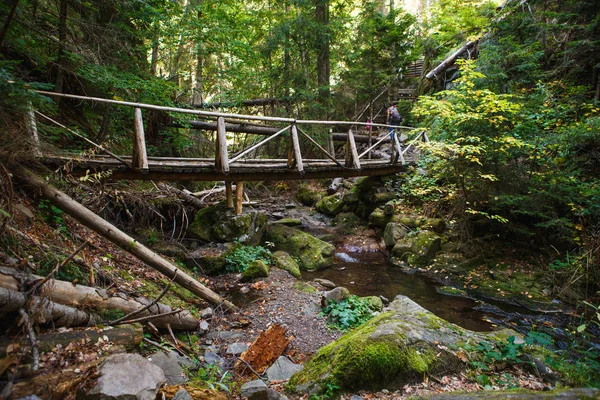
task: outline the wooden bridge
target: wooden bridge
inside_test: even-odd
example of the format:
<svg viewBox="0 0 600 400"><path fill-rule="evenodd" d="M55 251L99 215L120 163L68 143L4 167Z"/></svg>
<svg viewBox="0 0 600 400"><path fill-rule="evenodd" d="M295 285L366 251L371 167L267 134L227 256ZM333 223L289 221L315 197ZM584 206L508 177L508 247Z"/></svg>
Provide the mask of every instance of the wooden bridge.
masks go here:
<svg viewBox="0 0 600 400"><path fill-rule="evenodd" d="M234 114L163 106L41 91L36 92L47 96L118 105L133 108L133 154L129 156L119 156L38 111L32 111L29 118L32 135L37 141L36 115L65 129L84 140L105 154L90 155L54 154L40 154L41 161L51 167L67 166L71 174L84 175L91 172L110 171L110 179L173 181L226 181L228 203L232 203L231 181L238 182L236 197L242 199L243 181L264 181L388 175L404 171L414 160L414 150L418 141L429 141L426 133L407 126L394 127L393 134L384 133L379 138L372 135L355 135L357 129L371 130L377 128L392 128L387 125L345 121L298 120L286 118ZM214 158L177 158L148 156L141 110L152 110L173 113L188 114L213 119L212 123L196 122L200 129L216 130ZM252 120L282 126L278 128L250 126L245 132L266 136L261 141L231 155L228 148L227 127L237 131ZM256 159L252 157L260 147L283 135L288 136L287 159ZM345 133L328 133L326 149L318 142L318 138L306 133L303 127L316 125L348 129ZM371 152L384 145L390 146L392 155L389 160L371 160ZM302 148L310 145L317 149L323 158L305 159L302 154ZM336 158L335 140L345 140L342 158ZM400 141L400 137L409 139Z"/></svg>

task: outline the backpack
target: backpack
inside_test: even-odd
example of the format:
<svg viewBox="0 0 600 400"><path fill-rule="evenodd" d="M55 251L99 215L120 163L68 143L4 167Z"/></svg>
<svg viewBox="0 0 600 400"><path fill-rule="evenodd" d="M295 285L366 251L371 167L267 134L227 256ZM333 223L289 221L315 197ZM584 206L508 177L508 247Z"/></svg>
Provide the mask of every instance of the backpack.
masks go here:
<svg viewBox="0 0 600 400"><path fill-rule="evenodd" d="M398 111L396 107L393 107L391 108L390 121L395 122L402 122L402 118Z"/></svg>

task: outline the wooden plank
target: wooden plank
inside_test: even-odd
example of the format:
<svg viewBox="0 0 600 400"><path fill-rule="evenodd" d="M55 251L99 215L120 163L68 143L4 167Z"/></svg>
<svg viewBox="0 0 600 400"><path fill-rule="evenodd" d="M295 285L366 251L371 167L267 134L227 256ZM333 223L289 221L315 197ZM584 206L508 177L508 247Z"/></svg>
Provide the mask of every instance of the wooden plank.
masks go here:
<svg viewBox="0 0 600 400"><path fill-rule="evenodd" d="M243 190L244 182L242 181L237 181L236 184L236 198L235 211L236 215L241 215L243 210L242 206L243 200Z"/></svg>
<svg viewBox="0 0 600 400"><path fill-rule="evenodd" d="M227 148L227 142L225 125L225 121L223 117L219 117L217 121L217 131L215 165L215 169L226 175L229 173L229 162Z"/></svg>
<svg viewBox="0 0 600 400"><path fill-rule="evenodd" d="M305 174L304 173L304 169L301 152L298 138L298 134L296 125L292 125L291 130L291 135L292 147L293 149L296 168L301 175Z"/></svg>
<svg viewBox="0 0 600 400"><path fill-rule="evenodd" d="M234 208L232 192L232 181L227 181L225 182L226 200L227 204L227 208L232 209Z"/></svg>
<svg viewBox="0 0 600 400"><path fill-rule="evenodd" d="M350 146L350 151L351 155L352 165L355 169L360 170L361 168L360 161L359 159L355 141L354 140L354 136L352 131L351 128L348 132L348 142Z"/></svg>
<svg viewBox="0 0 600 400"><path fill-rule="evenodd" d="M133 168L139 169L143 171L148 171L148 163L143 122L142 113L140 108L134 108L134 131L133 162L132 164Z"/></svg>
<svg viewBox="0 0 600 400"><path fill-rule="evenodd" d="M262 332L250 346L247 351L242 354L234 367L235 371L241 375L249 375L253 372L261 374L276 361L290 343L291 339L286 336L287 329L279 324L273 324L267 330Z"/></svg>

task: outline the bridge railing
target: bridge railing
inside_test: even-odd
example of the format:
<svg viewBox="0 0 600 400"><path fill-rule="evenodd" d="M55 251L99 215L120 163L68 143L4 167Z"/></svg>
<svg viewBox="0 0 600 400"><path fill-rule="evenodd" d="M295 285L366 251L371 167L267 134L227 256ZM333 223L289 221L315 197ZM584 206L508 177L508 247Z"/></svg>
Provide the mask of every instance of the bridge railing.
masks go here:
<svg viewBox="0 0 600 400"><path fill-rule="evenodd" d="M214 167L219 172L227 176L232 165L240 162L251 153L276 138L288 132L290 139L287 163L289 169L294 169L303 175L306 165L302 156L300 137L307 140L301 142L313 144L329 161L340 167L358 170L362 169L361 160L375 149L388 142L392 145L392 156L390 160L380 162L392 164L399 162L405 165L407 152L419 140L428 140L426 133L422 131L404 148L398 137L399 131L415 132L415 128L404 126L393 126L384 124L349 121L300 120L289 118L250 115L171 107L101 98L41 91L35 91L42 95L130 107L134 109L134 127L133 152L131 163L56 121L36 111L36 114L66 129L131 168L143 172L149 170L149 165L142 114L143 109L216 118L216 131ZM258 121L285 124L285 126L274 133L270 133L262 140L238 152L230 157L228 150L226 120ZM300 126L318 126L320 125L347 127L345 151L345 160L336 159L332 133L328 137L328 151ZM369 133L368 148L359 154L353 129L365 127ZM375 138L376 142L372 145L371 129L378 127L392 129L391 135ZM363 142L365 137L360 137Z"/></svg>

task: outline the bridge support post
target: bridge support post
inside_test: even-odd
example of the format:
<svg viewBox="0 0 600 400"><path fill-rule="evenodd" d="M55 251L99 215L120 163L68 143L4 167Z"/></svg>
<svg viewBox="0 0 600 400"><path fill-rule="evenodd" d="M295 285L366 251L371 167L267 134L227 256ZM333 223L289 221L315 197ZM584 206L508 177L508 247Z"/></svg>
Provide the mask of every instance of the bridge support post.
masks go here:
<svg viewBox="0 0 600 400"><path fill-rule="evenodd" d="M226 134L225 121L223 117L218 117L217 122L217 134L216 143L215 164L215 168L219 171L226 175L229 173L229 162L227 150L227 143Z"/></svg>
<svg viewBox="0 0 600 400"><path fill-rule="evenodd" d="M291 144L288 153L288 168L291 168L295 165L300 174L304 176L303 162L299 143L297 125L292 125L290 134L291 138Z"/></svg>
<svg viewBox="0 0 600 400"><path fill-rule="evenodd" d="M235 211L236 215L241 215L243 210L242 211L243 195L243 190L244 182L242 181L237 181L236 184L236 198Z"/></svg>
<svg viewBox="0 0 600 400"><path fill-rule="evenodd" d="M133 168L146 172L148 171L148 164L143 123L142 113L140 108L135 108L134 113L134 132L135 136L133 149Z"/></svg>
<svg viewBox="0 0 600 400"><path fill-rule="evenodd" d="M348 136L346 146L346 167L352 167L357 170L361 170L361 167L354 137L352 130L350 129L348 132Z"/></svg>
<svg viewBox="0 0 600 400"><path fill-rule="evenodd" d="M232 182L230 181L226 181L225 183L227 207L229 209L233 209L234 207L232 189Z"/></svg>

